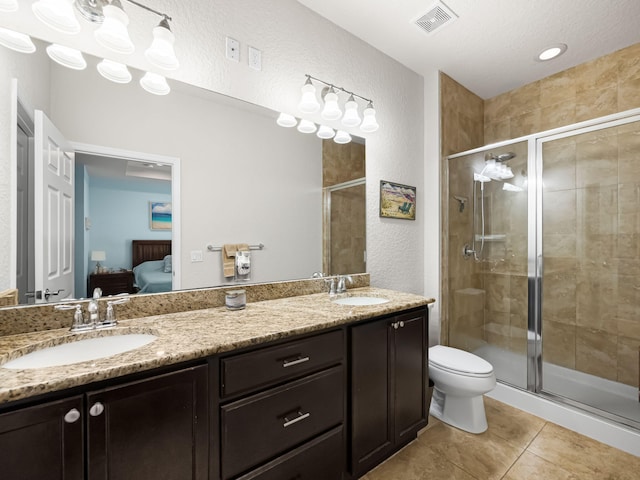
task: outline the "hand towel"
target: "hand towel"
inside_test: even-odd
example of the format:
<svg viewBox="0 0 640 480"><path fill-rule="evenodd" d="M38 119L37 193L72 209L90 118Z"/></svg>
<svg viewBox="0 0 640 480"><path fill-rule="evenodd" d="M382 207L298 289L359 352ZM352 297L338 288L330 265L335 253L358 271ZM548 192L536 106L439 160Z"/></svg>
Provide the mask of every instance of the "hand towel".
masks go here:
<svg viewBox="0 0 640 480"><path fill-rule="evenodd" d="M225 244L222 248L221 256L222 260L222 265L223 273L224 277L234 277L235 259L235 254L237 250L237 246L234 244Z"/></svg>

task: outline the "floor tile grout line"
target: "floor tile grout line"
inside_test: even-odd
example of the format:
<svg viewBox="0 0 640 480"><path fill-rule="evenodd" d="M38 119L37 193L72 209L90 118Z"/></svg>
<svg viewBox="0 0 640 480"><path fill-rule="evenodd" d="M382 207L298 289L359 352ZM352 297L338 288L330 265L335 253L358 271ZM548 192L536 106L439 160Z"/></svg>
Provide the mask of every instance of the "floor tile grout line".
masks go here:
<svg viewBox="0 0 640 480"><path fill-rule="evenodd" d="M525 453L530 453L536 455L532 452L529 452L529 448L531 445L540 434L548 422L546 420L540 429L536 433L533 437L526 445L518 456L509 467L505 473L500 480L504 480L508 476L509 472L513 469L516 464Z"/></svg>

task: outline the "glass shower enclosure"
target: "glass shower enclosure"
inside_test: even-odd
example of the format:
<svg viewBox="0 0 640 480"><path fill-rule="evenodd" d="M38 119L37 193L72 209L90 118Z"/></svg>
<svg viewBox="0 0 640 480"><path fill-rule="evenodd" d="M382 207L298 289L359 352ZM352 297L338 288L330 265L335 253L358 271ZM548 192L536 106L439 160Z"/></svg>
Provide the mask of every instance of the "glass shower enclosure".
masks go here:
<svg viewBox="0 0 640 480"><path fill-rule="evenodd" d="M449 156L446 161L445 256L445 287L449 345L473 352L492 363L499 381L572 405L634 428L640 428L640 113L635 111Z"/></svg>

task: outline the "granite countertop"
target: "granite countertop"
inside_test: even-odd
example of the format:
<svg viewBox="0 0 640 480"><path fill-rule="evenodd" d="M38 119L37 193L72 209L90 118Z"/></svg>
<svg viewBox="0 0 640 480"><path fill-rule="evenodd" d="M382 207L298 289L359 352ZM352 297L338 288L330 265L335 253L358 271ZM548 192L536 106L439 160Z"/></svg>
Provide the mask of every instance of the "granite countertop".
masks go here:
<svg viewBox="0 0 640 480"><path fill-rule="evenodd" d="M246 309L234 311L221 307L121 320L116 328L72 335L68 329L55 329L0 337L0 405L10 402L103 380L213 355L292 336L309 333L429 304L435 300L417 295L369 287L348 290L350 295L375 296L390 299L387 303L368 306L350 306L334 304L326 293L305 295L248 303ZM1 364L34 350L67 342L76 337L85 338L126 333L150 333L159 337L151 343L131 351L100 359L63 366L24 370L3 369Z"/></svg>

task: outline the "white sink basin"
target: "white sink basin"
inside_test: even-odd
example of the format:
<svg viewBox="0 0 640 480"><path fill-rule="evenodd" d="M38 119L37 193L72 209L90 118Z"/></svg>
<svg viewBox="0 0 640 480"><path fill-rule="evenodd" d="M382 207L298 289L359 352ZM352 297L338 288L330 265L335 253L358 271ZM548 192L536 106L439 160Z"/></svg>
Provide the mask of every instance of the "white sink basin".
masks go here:
<svg viewBox="0 0 640 480"><path fill-rule="evenodd" d="M10 361L0 367L10 369L30 369L66 365L103 358L133 350L148 344L156 339L156 335L146 334L123 334L93 338L88 338L37 350Z"/></svg>
<svg viewBox="0 0 640 480"><path fill-rule="evenodd" d="M349 297L338 298L332 302L340 305L359 306L377 305L382 304L389 302L389 300L385 298L380 297L358 296L347 296Z"/></svg>

